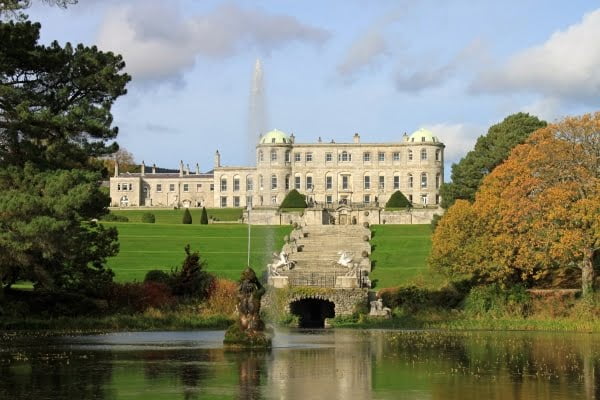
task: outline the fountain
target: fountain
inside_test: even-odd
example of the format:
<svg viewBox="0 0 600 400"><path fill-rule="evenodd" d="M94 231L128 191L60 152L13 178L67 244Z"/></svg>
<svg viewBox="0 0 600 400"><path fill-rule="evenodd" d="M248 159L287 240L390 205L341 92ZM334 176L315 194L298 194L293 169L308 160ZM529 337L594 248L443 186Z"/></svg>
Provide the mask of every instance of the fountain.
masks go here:
<svg viewBox="0 0 600 400"><path fill-rule="evenodd" d="M261 135L267 131L267 115L263 71L262 64L259 58L255 63L252 80L249 103L248 126L247 138L248 160L250 166L255 158L255 147Z"/></svg>

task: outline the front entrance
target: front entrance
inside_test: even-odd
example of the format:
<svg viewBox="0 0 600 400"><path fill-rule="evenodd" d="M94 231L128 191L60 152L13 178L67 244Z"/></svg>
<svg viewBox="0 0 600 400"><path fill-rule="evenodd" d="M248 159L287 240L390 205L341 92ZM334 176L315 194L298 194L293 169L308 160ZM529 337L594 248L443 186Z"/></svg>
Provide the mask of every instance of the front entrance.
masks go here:
<svg viewBox="0 0 600 400"><path fill-rule="evenodd" d="M348 215L346 214L340 214L339 217L339 224L342 225L347 225L348 223Z"/></svg>
<svg viewBox="0 0 600 400"><path fill-rule="evenodd" d="M299 327L304 328L325 328L325 319L335 317L335 305L333 302L326 300L309 298L294 301L290 305L290 310L292 314L299 316Z"/></svg>

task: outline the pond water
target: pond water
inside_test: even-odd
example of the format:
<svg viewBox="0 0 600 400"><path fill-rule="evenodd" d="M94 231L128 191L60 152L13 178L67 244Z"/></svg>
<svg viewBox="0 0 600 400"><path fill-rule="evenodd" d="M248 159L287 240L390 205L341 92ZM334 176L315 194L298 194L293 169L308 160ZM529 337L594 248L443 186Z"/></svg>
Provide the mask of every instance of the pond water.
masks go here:
<svg viewBox="0 0 600 400"><path fill-rule="evenodd" d="M331 330L289 330L277 332L271 353L230 353L222 350L223 331L116 333L100 335L57 337L3 336L0 345L0 399L328 399L539 399L600 399L600 336L585 334L460 332L363 330Z"/></svg>

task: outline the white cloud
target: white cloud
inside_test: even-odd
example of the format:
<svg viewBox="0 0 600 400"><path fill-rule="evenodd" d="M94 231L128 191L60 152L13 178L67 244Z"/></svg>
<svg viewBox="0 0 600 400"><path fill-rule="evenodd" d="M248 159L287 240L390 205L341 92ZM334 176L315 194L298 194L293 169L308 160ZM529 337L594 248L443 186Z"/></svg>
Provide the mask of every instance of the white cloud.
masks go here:
<svg viewBox="0 0 600 400"><path fill-rule="evenodd" d="M445 145L444 155L446 163L453 163L459 161L468 151L472 150L477 139L485 130L481 127L475 125L463 123L437 123L423 126L435 134Z"/></svg>
<svg viewBox="0 0 600 400"><path fill-rule="evenodd" d="M234 4L220 6L207 14L188 17L183 16L176 5L155 1L145 1L136 5L124 4L110 8L98 33L98 46L122 54L127 64L127 71L131 73L135 79L172 79L193 66L198 55L216 59L225 58L245 49L254 48L266 53L295 41L320 44L329 39L329 33L325 30L305 25L293 17L282 15L272 15L259 10L244 9Z"/></svg>
<svg viewBox="0 0 600 400"><path fill-rule="evenodd" d="M560 111L562 104L560 100L551 96L546 98L542 98L530 104L525 106L522 111L528 113L546 121L551 122L560 119L561 116Z"/></svg>
<svg viewBox="0 0 600 400"><path fill-rule="evenodd" d="M511 57L504 66L482 72L477 78L472 86L475 91L503 92L508 91L528 91L554 97L582 102L597 101L600 94L600 48L599 44L600 32L600 8L583 16L582 20L564 30L553 33L545 43L524 50Z"/></svg>
<svg viewBox="0 0 600 400"><path fill-rule="evenodd" d="M349 48L342 62L337 66L337 70L340 75L344 77L351 76L363 69L374 65L379 58L387 53L387 44L380 31L370 31L357 39Z"/></svg>

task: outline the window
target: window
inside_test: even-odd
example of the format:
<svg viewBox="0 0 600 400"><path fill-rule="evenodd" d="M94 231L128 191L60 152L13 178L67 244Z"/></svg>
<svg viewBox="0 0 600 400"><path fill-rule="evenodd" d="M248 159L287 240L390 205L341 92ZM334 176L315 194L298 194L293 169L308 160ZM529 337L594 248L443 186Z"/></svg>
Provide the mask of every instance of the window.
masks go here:
<svg viewBox="0 0 600 400"><path fill-rule="evenodd" d="M175 190L175 184L169 184L169 190L170 192L174 192Z"/></svg>
<svg viewBox="0 0 600 400"><path fill-rule="evenodd" d="M379 152L378 155L378 161L380 162L384 162L385 160L385 153L383 152Z"/></svg>
<svg viewBox="0 0 600 400"><path fill-rule="evenodd" d="M239 191L240 189L240 181L239 177L234 177L233 182L233 191Z"/></svg>
<svg viewBox="0 0 600 400"><path fill-rule="evenodd" d="M236 207L240 207L240 197L238 196L234 196L233 199L233 206Z"/></svg>
<svg viewBox="0 0 600 400"><path fill-rule="evenodd" d="M289 190L290 188L290 176L288 175L286 175L285 180L285 190Z"/></svg>
<svg viewBox="0 0 600 400"><path fill-rule="evenodd" d="M274 149L272 149L270 153L270 160L273 161L277 161L277 151Z"/></svg>
<svg viewBox="0 0 600 400"><path fill-rule="evenodd" d="M441 159L441 152L438 148L435 152L435 161L440 161Z"/></svg>
<svg viewBox="0 0 600 400"><path fill-rule="evenodd" d="M408 150L408 160L411 161L413 160L413 154L412 150Z"/></svg>
<svg viewBox="0 0 600 400"><path fill-rule="evenodd" d="M308 152L305 154L305 158L306 162L312 162L313 156L312 152Z"/></svg>
<svg viewBox="0 0 600 400"><path fill-rule="evenodd" d="M440 179L441 177L439 173L437 173L436 176L435 185L436 189L439 189L440 185Z"/></svg>
<svg viewBox="0 0 600 400"><path fill-rule="evenodd" d="M331 162L332 160L332 153L329 152L325 154L325 161L327 162Z"/></svg>
<svg viewBox="0 0 600 400"><path fill-rule="evenodd" d="M225 178L221 178L220 184L220 188L221 192L227 191L227 179Z"/></svg>
<svg viewBox="0 0 600 400"><path fill-rule="evenodd" d="M263 182L264 184L263 180L263 176L261 175L259 175L259 189L262 190L263 190L264 187Z"/></svg>
<svg viewBox="0 0 600 400"><path fill-rule="evenodd" d="M427 175L424 171L421 175L421 188L426 188L427 186Z"/></svg>
<svg viewBox="0 0 600 400"><path fill-rule="evenodd" d="M276 138L271 138L271 143L274 144L276 143Z"/></svg>
<svg viewBox="0 0 600 400"><path fill-rule="evenodd" d="M271 190L276 190L277 188L277 177L276 175L272 175L271 178Z"/></svg>
<svg viewBox="0 0 600 400"><path fill-rule="evenodd" d="M423 205L427 205L428 203L428 196L426 194L422 194L421 197L421 202Z"/></svg>
<svg viewBox="0 0 600 400"><path fill-rule="evenodd" d="M294 186L297 190L301 189L301 177L299 176L295 176L295 182Z"/></svg>
<svg viewBox="0 0 600 400"><path fill-rule="evenodd" d="M264 160L263 151L261 150L259 150L258 154L258 158L259 162L265 161Z"/></svg>
<svg viewBox="0 0 600 400"><path fill-rule="evenodd" d="M313 188L313 180L312 176L307 176L306 179L306 189L308 190L312 190Z"/></svg>
<svg viewBox="0 0 600 400"><path fill-rule="evenodd" d="M294 161L296 162L300 162L301 160L301 153L294 153Z"/></svg>
<svg viewBox="0 0 600 400"><path fill-rule="evenodd" d="M370 202L370 195L364 195L363 200L363 201L365 204L369 204Z"/></svg>
<svg viewBox="0 0 600 400"><path fill-rule="evenodd" d="M332 176L326 176L326 190L331 190L333 185L332 184Z"/></svg>
<svg viewBox="0 0 600 400"><path fill-rule="evenodd" d="M277 205L277 196L272 196L271 199L271 204L273 205Z"/></svg>
<svg viewBox="0 0 600 400"><path fill-rule="evenodd" d="M413 178L412 174L408 174L408 180L407 184L408 188L413 188Z"/></svg>
<svg viewBox="0 0 600 400"><path fill-rule="evenodd" d="M440 203L439 201L440 197L437 193L435 199L435 204L439 204Z"/></svg>
<svg viewBox="0 0 600 400"><path fill-rule="evenodd" d="M343 151L339 156L339 160L344 162L349 161L351 161L351 156L347 151Z"/></svg>
<svg viewBox="0 0 600 400"><path fill-rule="evenodd" d="M393 177L393 188L394 190L398 190L400 187L400 177L396 175L396 176Z"/></svg>
<svg viewBox="0 0 600 400"><path fill-rule="evenodd" d="M221 196L220 199L220 204L222 208L227 207L227 197L225 196Z"/></svg>
<svg viewBox="0 0 600 400"><path fill-rule="evenodd" d="M427 160L427 151L424 147L422 150L421 148L421 160Z"/></svg>
<svg viewBox="0 0 600 400"><path fill-rule="evenodd" d="M409 202L412 203L413 201L413 196L411 193L408 197Z"/></svg>
<svg viewBox="0 0 600 400"><path fill-rule="evenodd" d="M246 191L252 191L253 189L253 178L250 176L249 175L246 179Z"/></svg>
<svg viewBox="0 0 600 400"><path fill-rule="evenodd" d="M370 188L370 176L364 176L364 188L365 190L369 190Z"/></svg>
<svg viewBox="0 0 600 400"><path fill-rule="evenodd" d="M384 189L385 187L385 176L379 176L379 181L378 188L380 189Z"/></svg>
<svg viewBox="0 0 600 400"><path fill-rule="evenodd" d="M214 191L214 184L210 184L210 190L211 192Z"/></svg>
<svg viewBox="0 0 600 400"><path fill-rule="evenodd" d="M349 176L347 175L342 175L342 189L344 190L348 190L349 188Z"/></svg>
<svg viewBox="0 0 600 400"><path fill-rule="evenodd" d="M370 152L364 152L363 155L363 161L365 162L369 162L371 157L369 156L371 155Z"/></svg>
<svg viewBox="0 0 600 400"><path fill-rule="evenodd" d="M156 191L158 192L162 192L162 184L157 184L156 187Z"/></svg>
<svg viewBox="0 0 600 400"><path fill-rule="evenodd" d="M201 191L202 185L203 184L197 184L196 187L196 191L199 192Z"/></svg>
<svg viewBox="0 0 600 400"><path fill-rule="evenodd" d="M119 182L117 185L117 191L121 191L121 185Z"/></svg>
<svg viewBox="0 0 600 400"><path fill-rule="evenodd" d="M421 137L421 141L424 142L426 141L426 138L425 137Z"/></svg>
<svg viewBox="0 0 600 400"><path fill-rule="evenodd" d="M185 183L184 185L183 183L183 191L185 192L189 192L189 184Z"/></svg>
<svg viewBox="0 0 600 400"><path fill-rule="evenodd" d="M326 203L328 204L332 204L333 200L332 202L332 197L331 195L327 195L326 198Z"/></svg>
<svg viewBox="0 0 600 400"><path fill-rule="evenodd" d="M290 151L288 150L286 150L285 155L285 162L290 162Z"/></svg>
<svg viewBox="0 0 600 400"><path fill-rule="evenodd" d="M393 161L399 161L400 159L400 153L398 152L393 152Z"/></svg>

